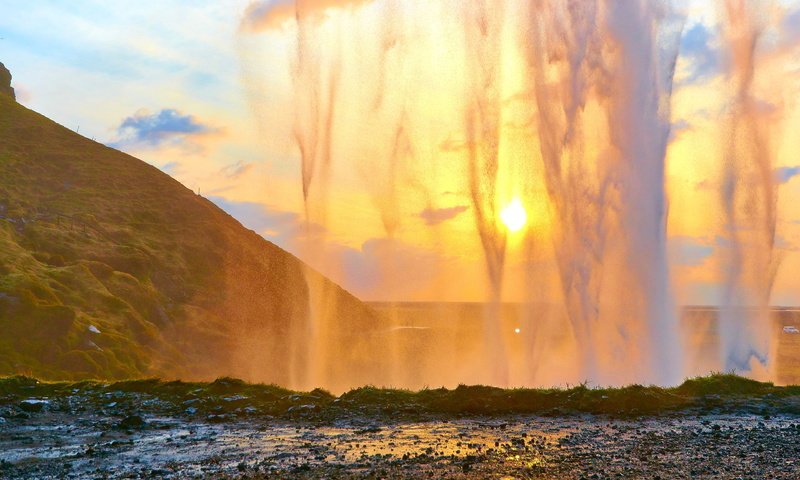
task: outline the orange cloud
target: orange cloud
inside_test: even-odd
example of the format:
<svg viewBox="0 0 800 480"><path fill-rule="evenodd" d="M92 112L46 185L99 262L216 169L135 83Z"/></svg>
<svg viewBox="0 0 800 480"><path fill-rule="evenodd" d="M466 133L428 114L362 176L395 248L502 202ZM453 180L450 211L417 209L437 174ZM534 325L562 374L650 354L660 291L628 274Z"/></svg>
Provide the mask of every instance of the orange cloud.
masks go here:
<svg viewBox="0 0 800 480"><path fill-rule="evenodd" d="M353 8L373 0L259 0L251 3L245 10L240 27L244 31L257 32L277 28L289 19L300 17L309 17L322 16L325 11L332 9Z"/></svg>

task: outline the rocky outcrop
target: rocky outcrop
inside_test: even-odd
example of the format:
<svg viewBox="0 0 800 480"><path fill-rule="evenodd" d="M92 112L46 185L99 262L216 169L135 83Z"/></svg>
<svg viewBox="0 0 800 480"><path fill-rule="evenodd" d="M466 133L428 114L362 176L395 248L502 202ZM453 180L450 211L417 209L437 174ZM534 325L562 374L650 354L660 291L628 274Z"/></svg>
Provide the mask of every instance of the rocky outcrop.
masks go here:
<svg viewBox="0 0 800 480"><path fill-rule="evenodd" d="M11 86L11 82L12 76L9 70L0 62L0 94L6 95L10 96L15 99L15 94L14 90Z"/></svg>

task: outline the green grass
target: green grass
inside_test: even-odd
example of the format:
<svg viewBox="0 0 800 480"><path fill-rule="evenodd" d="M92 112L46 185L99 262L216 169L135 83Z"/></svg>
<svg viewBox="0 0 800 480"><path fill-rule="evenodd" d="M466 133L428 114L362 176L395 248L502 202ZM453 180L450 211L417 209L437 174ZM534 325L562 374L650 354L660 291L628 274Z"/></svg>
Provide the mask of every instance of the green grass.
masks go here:
<svg viewBox="0 0 800 480"><path fill-rule="evenodd" d="M800 414L800 386L776 386L728 374L715 374L710 376L690 379L677 387L667 388L635 385L619 388L589 388L583 385L571 388L535 389L505 389L482 386L460 386L454 389L425 389L418 392L370 387L358 388L336 397L321 389L310 392L295 392L274 385L252 384L227 377L208 383L169 381L150 379L105 383L96 381L68 382L41 382L29 377L8 377L0 380L0 403L12 404L28 397L46 397L52 400L72 396L80 396L84 405L102 409L112 398L130 412L183 415L188 404L198 410L191 414L204 415L241 414L243 408L250 407L253 414L293 418L299 415L312 418L332 419L355 415L386 415L397 418L433 415L456 416L471 416L515 414L566 415L586 413L630 417L695 411L700 413L713 412L783 413ZM143 403L147 399L160 401Z"/></svg>
<svg viewBox="0 0 800 480"><path fill-rule="evenodd" d="M345 393L340 399L359 405L378 405L384 408L407 409L416 405L423 411L456 414L485 414L566 412L570 411L600 414L655 414L669 411L716 405L720 401L740 401L750 399L762 399L766 396L783 397L800 395L800 387L794 386L779 387L769 383L759 382L731 374L714 374L709 376L689 379L679 386L670 388L635 385L617 388L592 388L582 385L570 388L536 389L505 389L483 386L460 386L452 390L445 389L425 390L414 392L399 390L388 390L365 387Z"/></svg>

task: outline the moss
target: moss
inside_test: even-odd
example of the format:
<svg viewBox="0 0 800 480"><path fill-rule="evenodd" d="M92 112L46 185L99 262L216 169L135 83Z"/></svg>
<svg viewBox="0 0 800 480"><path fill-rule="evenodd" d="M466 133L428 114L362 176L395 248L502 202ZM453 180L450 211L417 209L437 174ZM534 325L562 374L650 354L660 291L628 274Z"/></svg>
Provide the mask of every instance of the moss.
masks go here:
<svg viewBox="0 0 800 480"><path fill-rule="evenodd" d="M68 352L59 358L58 364L68 372L85 374L87 376L97 376L101 371L100 367L88 352L75 350Z"/></svg>
<svg viewBox="0 0 800 480"><path fill-rule="evenodd" d="M46 337L52 341L65 336L71 328L75 320L75 311L70 307L62 305L49 305L47 306L40 306L28 311L32 322L31 326L34 330L33 335Z"/></svg>

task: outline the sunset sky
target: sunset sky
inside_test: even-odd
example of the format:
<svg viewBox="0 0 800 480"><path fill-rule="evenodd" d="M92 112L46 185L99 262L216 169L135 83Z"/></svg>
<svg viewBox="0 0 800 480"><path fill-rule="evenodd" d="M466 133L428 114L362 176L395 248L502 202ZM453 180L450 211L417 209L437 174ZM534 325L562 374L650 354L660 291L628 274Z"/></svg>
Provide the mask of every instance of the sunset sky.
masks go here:
<svg viewBox="0 0 800 480"><path fill-rule="evenodd" d="M409 83L363 70L364 78L342 78L342 107L336 113L338 135L360 145L357 151L339 144L324 196L310 208L311 224L305 222L299 154L292 137L294 97L292 78L296 32L293 2L237 0L133 2L7 0L0 3L0 60L10 69L19 102L84 135L149 162L212 201L269 240L307 260L361 298L372 300L483 300L487 292L484 263L471 207L455 158L464 139L450 128L455 122L448 89L458 89L464 64L449 44L446 0L426 9L412 1L395 27L416 51L413 62L386 67L420 82L418 91L397 93ZM672 134L667 154L668 252L677 299L682 304L718 304L719 247L726 241L719 236L719 172L724 134L720 123L730 103L729 60L725 54L715 1L680 2L687 10L672 99ZM797 276L800 266L800 111L800 1L784 1L763 12L764 32L757 51L754 93L771 142L779 197L776 248L782 260L771 302L778 305L800 305ZM544 184L520 182L520 178L534 178L542 168L538 156L519 160L530 115L516 100L527 93L513 47L502 58L509 79L503 84L504 118L508 133L501 154L516 158L499 176L498 201L501 207L524 194L528 218L527 230L508 236L505 299L526 299L525 265L541 264L542 292L555 287L548 209ZM385 40L375 31L382 2L366 0L320 0L308 3L319 16L320 39L341 39L342 63L375 55L374 46ZM399 102L420 121L401 137L380 127L394 120L383 115L367 126L358 122L360 92L375 90L380 83L387 90L382 102ZM415 161L402 163L392 183L374 169L380 163L363 152L381 156L387 145L409 145ZM375 44L356 45L354 38L375 38ZM439 74L425 68L435 63ZM437 24L436 35L425 27Z"/></svg>

